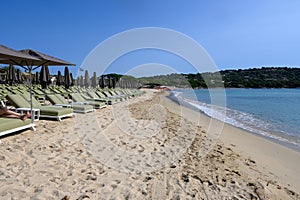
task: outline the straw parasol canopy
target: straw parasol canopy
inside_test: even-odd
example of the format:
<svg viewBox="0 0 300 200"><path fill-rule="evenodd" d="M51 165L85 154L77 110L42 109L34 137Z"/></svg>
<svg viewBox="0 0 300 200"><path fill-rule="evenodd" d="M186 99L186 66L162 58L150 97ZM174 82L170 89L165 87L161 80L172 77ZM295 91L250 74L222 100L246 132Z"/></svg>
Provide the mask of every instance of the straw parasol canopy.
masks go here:
<svg viewBox="0 0 300 200"><path fill-rule="evenodd" d="M108 85L107 83L109 90L111 87L111 77L112 76L108 75L107 76L108 80L107 78L108 83Z"/></svg>
<svg viewBox="0 0 300 200"><path fill-rule="evenodd" d="M70 86L74 86L75 85L75 81L73 77L73 75L74 74L70 73L70 79L71 81Z"/></svg>
<svg viewBox="0 0 300 200"><path fill-rule="evenodd" d="M6 75L6 73L2 73L0 70L0 83L4 83L4 78L3 80L2 75Z"/></svg>
<svg viewBox="0 0 300 200"><path fill-rule="evenodd" d="M7 80L10 86L11 85L12 86L14 82L18 81L17 80L15 72L14 67L11 63L9 66L9 67Z"/></svg>
<svg viewBox="0 0 300 200"><path fill-rule="evenodd" d="M80 86L80 82L79 84L80 80L80 77L78 75L75 82L76 86Z"/></svg>
<svg viewBox="0 0 300 200"><path fill-rule="evenodd" d="M47 65L43 65L41 69L40 74L39 80L41 85L43 89L46 89L47 87L51 82L49 70Z"/></svg>
<svg viewBox="0 0 300 200"><path fill-rule="evenodd" d="M17 82L20 84L24 82L24 80L22 76L22 74L20 70L21 69L17 69L17 73L16 71L17 77Z"/></svg>
<svg viewBox="0 0 300 200"><path fill-rule="evenodd" d="M90 79L89 75L88 70L85 70L84 84L84 85L87 89L90 85Z"/></svg>
<svg viewBox="0 0 300 200"><path fill-rule="evenodd" d="M104 79L104 75L101 75L101 77L99 81L99 85L102 90L105 86Z"/></svg>
<svg viewBox="0 0 300 200"><path fill-rule="evenodd" d="M114 88L115 90L116 85L116 81L117 83L116 78L117 77L112 77L112 88Z"/></svg>
<svg viewBox="0 0 300 200"><path fill-rule="evenodd" d="M60 70L58 70L57 80L56 81L56 85L58 86L62 85L62 76Z"/></svg>
<svg viewBox="0 0 300 200"><path fill-rule="evenodd" d="M35 75L35 83L36 85L40 83L39 78L39 72L36 72Z"/></svg>
<svg viewBox="0 0 300 200"><path fill-rule="evenodd" d="M79 83L80 87L84 87L84 80L82 75L81 74Z"/></svg>
<svg viewBox="0 0 300 200"><path fill-rule="evenodd" d="M41 61L37 58L22 52L17 51L7 47L3 45L0 45L0 63L3 64L9 64L22 66L27 65L27 66L34 62L36 62L37 63Z"/></svg>
<svg viewBox="0 0 300 200"><path fill-rule="evenodd" d="M71 80L69 72L69 68L67 67L65 67L64 74L64 83L65 89L69 89L69 88L71 84Z"/></svg>
<svg viewBox="0 0 300 200"><path fill-rule="evenodd" d="M91 86L94 88L98 87L97 86L97 77L96 72L93 72L93 75L91 81Z"/></svg>
<svg viewBox="0 0 300 200"><path fill-rule="evenodd" d="M48 55L44 53L42 53L38 51L30 49L23 49L25 50L20 50L20 52L24 53L31 56L39 59L40 61L40 63L33 65L36 66L46 65L49 66L75 66L75 64L69 62L52 56Z"/></svg>

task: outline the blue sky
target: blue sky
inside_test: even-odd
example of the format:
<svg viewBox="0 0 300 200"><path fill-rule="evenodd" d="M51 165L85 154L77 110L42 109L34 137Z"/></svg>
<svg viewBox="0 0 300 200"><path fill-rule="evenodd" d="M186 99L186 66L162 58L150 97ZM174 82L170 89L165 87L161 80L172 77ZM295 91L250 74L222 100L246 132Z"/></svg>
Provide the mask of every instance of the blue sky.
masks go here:
<svg viewBox="0 0 300 200"><path fill-rule="evenodd" d="M155 0L148 1L142 0L110 0L105 1L89 0L52 0L44 1L32 0L24 1L11 0L1 2L1 21L0 44L16 49L23 49L30 48L76 63L76 67L70 70L75 74L88 54L98 45L111 36L130 29L146 27L159 27L171 29L182 33L197 41L209 54L219 69L231 69L270 66L300 66L300 28L299 24L300 18L300 1L296 0L283 1L271 0L261 1L257 0L245 1L233 0L221 1L213 0L209 1L193 0L189 1L167 0L163 1ZM186 61L173 55L150 50L143 52L130 53L113 62L108 70L109 72L126 73L135 66L143 65L149 67L148 63L157 63L168 66L180 72L197 72ZM50 71L55 74L58 68L51 67Z"/></svg>

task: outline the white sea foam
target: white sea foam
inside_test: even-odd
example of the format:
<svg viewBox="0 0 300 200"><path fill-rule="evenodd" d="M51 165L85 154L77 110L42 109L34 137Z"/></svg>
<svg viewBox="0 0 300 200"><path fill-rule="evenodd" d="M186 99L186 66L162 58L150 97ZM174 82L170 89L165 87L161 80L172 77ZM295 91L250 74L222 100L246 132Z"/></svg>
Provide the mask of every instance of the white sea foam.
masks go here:
<svg viewBox="0 0 300 200"><path fill-rule="evenodd" d="M183 101L196 108L207 115L211 117L232 125L239 128L258 134L277 140L295 145L300 146L300 139L290 136L286 133L278 130L275 124L262 120L255 116L248 113L243 112L231 109L209 104L202 102L186 98L181 95L181 92L173 92L179 101Z"/></svg>

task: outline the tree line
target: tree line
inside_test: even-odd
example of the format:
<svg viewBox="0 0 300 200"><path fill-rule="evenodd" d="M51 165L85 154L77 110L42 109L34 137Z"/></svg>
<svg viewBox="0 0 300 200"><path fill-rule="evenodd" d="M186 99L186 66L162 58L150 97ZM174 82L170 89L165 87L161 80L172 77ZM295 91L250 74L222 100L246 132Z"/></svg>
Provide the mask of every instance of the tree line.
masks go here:
<svg viewBox="0 0 300 200"><path fill-rule="evenodd" d="M300 88L300 68L278 67L263 67L261 68L240 69L234 70L224 70L217 72L211 72L192 74L193 73L185 74L173 74L148 77L138 79L143 83L157 83L162 85L180 87L204 88L211 87L216 87L237 88Z"/></svg>

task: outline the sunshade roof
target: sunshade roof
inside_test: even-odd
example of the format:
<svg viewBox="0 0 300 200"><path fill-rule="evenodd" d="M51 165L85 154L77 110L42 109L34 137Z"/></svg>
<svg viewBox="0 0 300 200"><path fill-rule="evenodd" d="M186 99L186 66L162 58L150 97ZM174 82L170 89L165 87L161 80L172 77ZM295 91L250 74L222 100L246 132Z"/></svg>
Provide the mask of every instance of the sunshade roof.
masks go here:
<svg viewBox="0 0 300 200"><path fill-rule="evenodd" d="M25 50L20 50L20 52L25 53L28 55L32 56L41 60L45 62L41 63L50 66L60 66L64 65L64 66L68 65L70 66L74 66L76 65L67 61L61 60L63 59L56 58L52 56L39 52L35 50L29 49L23 49Z"/></svg>
<svg viewBox="0 0 300 200"><path fill-rule="evenodd" d="M22 52L17 51L7 47L3 45L0 45L0 63L5 64L23 65L27 64L26 61L29 63L34 62L39 62L41 61L37 58Z"/></svg>

